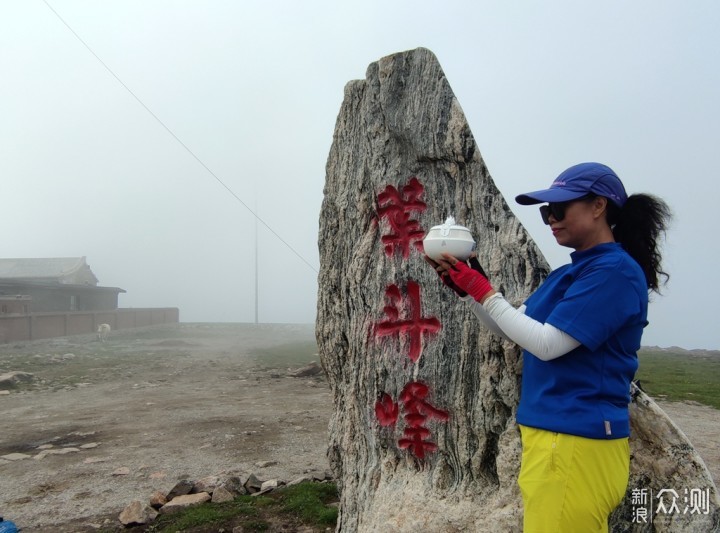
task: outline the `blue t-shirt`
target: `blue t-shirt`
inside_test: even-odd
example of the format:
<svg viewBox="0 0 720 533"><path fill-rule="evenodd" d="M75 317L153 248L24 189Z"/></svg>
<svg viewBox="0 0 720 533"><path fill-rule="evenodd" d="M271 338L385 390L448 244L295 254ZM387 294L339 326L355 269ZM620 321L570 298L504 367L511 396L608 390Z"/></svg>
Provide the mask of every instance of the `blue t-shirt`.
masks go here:
<svg viewBox="0 0 720 533"><path fill-rule="evenodd" d="M598 439L615 439L629 436L629 421L630 383L638 367L637 356L643 330L647 323L648 289L643 270L618 243L606 243L581 252L571 253L572 263L554 270L526 303L526 315L542 323L549 323L579 341L582 345L568 353L550 361L543 361L524 350L521 397L516 418L520 424L551 431Z"/></svg>

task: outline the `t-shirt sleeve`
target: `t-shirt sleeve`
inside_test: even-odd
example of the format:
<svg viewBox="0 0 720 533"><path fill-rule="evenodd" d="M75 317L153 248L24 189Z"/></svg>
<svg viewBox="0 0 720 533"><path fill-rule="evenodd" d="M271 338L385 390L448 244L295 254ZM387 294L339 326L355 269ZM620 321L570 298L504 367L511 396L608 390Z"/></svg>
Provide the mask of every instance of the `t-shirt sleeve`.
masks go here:
<svg viewBox="0 0 720 533"><path fill-rule="evenodd" d="M623 268L622 261L613 261L589 266L570 284L563 297L545 321L576 339L592 351L596 350L622 327L640 319L642 309L640 297L637 291L637 286L629 278Z"/></svg>

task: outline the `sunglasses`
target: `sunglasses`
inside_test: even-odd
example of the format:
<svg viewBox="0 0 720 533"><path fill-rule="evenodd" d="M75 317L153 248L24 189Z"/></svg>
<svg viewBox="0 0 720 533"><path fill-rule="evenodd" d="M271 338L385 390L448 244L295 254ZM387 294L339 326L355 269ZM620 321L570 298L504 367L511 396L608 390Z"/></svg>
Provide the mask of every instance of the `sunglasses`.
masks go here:
<svg viewBox="0 0 720 533"><path fill-rule="evenodd" d="M542 219L546 225L550 225L549 217L552 215L557 222L562 221L565 217L567 207L571 204L578 201L584 201L593 198L595 195L591 193L574 200L564 202L550 203L539 208Z"/></svg>
<svg viewBox="0 0 720 533"><path fill-rule="evenodd" d="M541 216L543 221L545 225L550 225L549 217L552 215L556 221L562 221L564 218L566 209L570 202L563 202L561 203L551 203L544 205L539 208Z"/></svg>

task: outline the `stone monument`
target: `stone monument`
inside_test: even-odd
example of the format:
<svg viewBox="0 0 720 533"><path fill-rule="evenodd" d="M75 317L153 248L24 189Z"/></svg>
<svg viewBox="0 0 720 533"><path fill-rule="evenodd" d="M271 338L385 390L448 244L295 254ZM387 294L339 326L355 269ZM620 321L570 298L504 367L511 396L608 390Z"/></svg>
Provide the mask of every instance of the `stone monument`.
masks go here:
<svg viewBox="0 0 720 533"><path fill-rule="evenodd" d="M347 83L330 152L319 228L320 270L316 332L321 361L329 380L335 407L329 427L329 458L341 492L338 531L521 531L522 507L517 481L521 450L515 418L522 367L519 348L489 333L422 260L422 236L450 214L476 236L478 258L493 284L511 302L519 305L542 281L550 269L538 249L510 209L490 177L461 108L434 54L422 48L382 58L368 67L366 79ZM708 487L708 513L692 518L700 529L718 524L717 495L701 459L678 478L662 478L659 472L634 473L629 489L655 489L672 480L676 489ZM636 530L630 496L611 522L628 531ZM695 460L694 450L675 427L670 433L687 445L674 458ZM648 400L633 407L653 420L664 417ZM663 447L646 443L638 449L648 457ZM634 464L646 466L654 461L634 458ZM666 527L681 523L670 516Z"/></svg>

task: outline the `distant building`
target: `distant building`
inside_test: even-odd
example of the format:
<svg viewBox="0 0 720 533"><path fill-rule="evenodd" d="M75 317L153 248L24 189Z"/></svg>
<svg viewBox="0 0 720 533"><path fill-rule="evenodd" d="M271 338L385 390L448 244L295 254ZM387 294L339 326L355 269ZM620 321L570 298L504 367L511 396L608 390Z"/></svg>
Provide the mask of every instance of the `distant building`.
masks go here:
<svg viewBox="0 0 720 533"><path fill-rule="evenodd" d="M116 287L98 287L98 280L87 264L85 256L77 258L34 258L0 259L0 314L79 311L106 311L118 309L118 295L127 291Z"/></svg>
<svg viewBox="0 0 720 533"><path fill-rule="evenodd" d="M16 295L12 296L0 295L0 315L28 314L30 311L31 298L26 295Z"/></svg>

